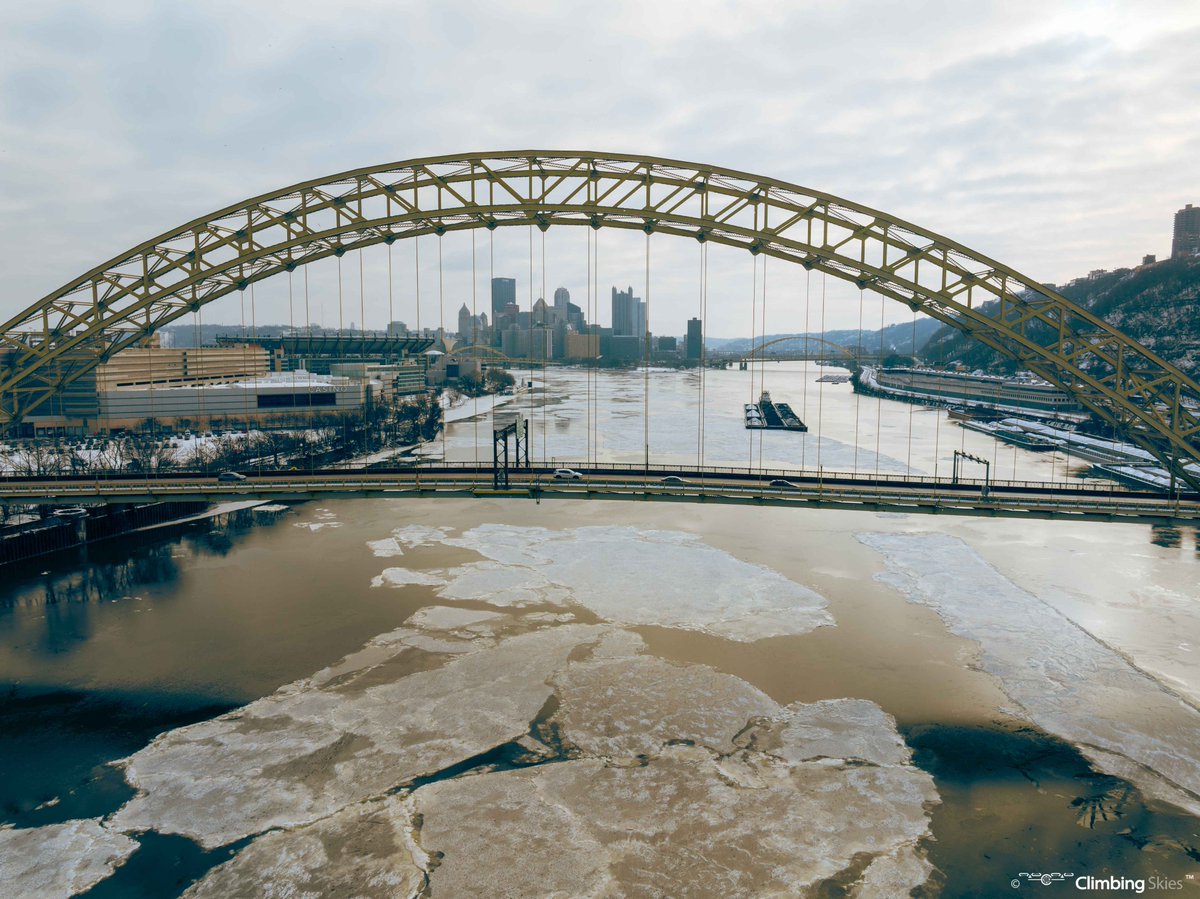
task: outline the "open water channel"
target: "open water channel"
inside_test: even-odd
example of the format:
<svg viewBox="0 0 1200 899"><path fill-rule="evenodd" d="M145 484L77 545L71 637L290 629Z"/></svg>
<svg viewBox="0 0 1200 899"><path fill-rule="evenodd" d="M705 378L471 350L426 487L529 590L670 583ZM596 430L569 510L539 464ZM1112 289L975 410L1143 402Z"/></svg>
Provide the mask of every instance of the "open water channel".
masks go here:
<svg viewBox="0 0 1200 899"><path fill-rule="evenodd" d="M1079 877L1123 877L1199 895L1200 761L1200 559L1195 529L661 503L494 500L341 500L253 510L94 546L84 556L52 557L3 573L0 604L0 883L14 896L243 896L308 894L474 896L1067 895ZM944 412L852 396L848 385L816 384L821 369L796 365L706 374L705 463L817 469L948 472L954 448L992 459L1000 477L1043 478L1081 473L1075 460L1012 449L947 422ZM643 375L551 369L541 389L507 404L531 413L534 459L642 461L645 451ZM653 461L696 462L697 374L651 374L649 443ZM801 413L813 432L751 435L741 428L741 407L764 387ZM459 460L490 455L491 417L457 420L431 450Z"/></svg>

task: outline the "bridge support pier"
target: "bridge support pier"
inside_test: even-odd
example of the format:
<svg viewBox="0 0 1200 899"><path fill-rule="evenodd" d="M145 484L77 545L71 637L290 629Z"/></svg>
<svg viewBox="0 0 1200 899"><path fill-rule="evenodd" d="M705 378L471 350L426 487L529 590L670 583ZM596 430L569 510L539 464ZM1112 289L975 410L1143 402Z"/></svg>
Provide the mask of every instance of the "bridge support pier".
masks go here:
<svg viewBox="0 0 1200 899"><path fill-rule="evenodd" d="M493 430L493 489L504 489L509 486L510 456L510 437L515 439L515 452L511 461L518 467L530 468L529 455L528 420L522 419L511 423L501 428Z"/></svg>

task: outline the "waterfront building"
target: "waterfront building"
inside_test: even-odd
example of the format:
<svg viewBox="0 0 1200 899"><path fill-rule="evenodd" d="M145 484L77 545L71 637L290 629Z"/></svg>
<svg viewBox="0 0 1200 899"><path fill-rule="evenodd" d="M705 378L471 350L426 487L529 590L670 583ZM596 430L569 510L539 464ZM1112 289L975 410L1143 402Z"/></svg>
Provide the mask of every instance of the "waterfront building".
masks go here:
<svg viewBox="0 0 1200 899"><path fill-rule="evenodd" d="M687 323L686 346L686 359L693 361L698 361L701 357L702 339L703 341L702 328L702 324L699 318L690 318Z"/></svg>
<svg viewBox="0 0 1200 899"><path fill-rule="evenodd" d="M509 305L516 305L516 283L514 278L491 278L491 306L493 319Z"/></svg>
<svg viewBox="0 0 1200 899"><path fill-rule="evenodd" d="M486 312L473 316L464 302L458 313L458 334L459 342L465 345L476 345L487 344L487 335L488 320Z"/></svg>
<svg viewBox="0 0 1200 899"><path fill-rule="evenodd" d="M600 354L600 335L596 333L585 333L567 332L566 339L565 359L596 359Z"/></svg>
<svg viewBox="0 0 1200 899"><path fill-rule="evenodd" d="M241 426L247 423L262 426L279 424L312 414L353 413L363 409L368 382L296 371L292 371L224 383L158 387L142 386L114 388L99 394L99 413L94 430L101 432L137 428L149 419L171 428L204 428Z"/></svg>
<svg viewBox="0 0 1200 899"><path fill-rule="evenodd" d="M862 380L865 386L908 399L938 399L965 405L1001 409L1032 410L1059 415L1079 415L1084 411L1081 405L1063 390L1028 373L1021 373L1013 377L992 376L978 372L969 374L903 367L875 369L863 368Z"/></svg>
<svg viewBox="0 0 1200 899"><path fill-rule="evenodd" d="M621 336L644 335L646 326L645 313L645 304L641 299L634 296L631 287L624 291L620 291L614 286L612 292L612 327L614 336Z"/></svg>
<svg viewBox="0 0 1200 899"><path fill-rule="evenodd" d="M1189 203L1175 214L1172 248L1171 258L1200 255L1200 209Z"/></svg>
<svg viewBox="0 0 1200 899"><path fill-rule="evenodd" d="M424 393L427 387L426 357L408 359L393 363L347 362L330 365L330 374L336 377L343 377L358 381L374 382L378 384L378 396L385 401L400 396Z"/></svg>

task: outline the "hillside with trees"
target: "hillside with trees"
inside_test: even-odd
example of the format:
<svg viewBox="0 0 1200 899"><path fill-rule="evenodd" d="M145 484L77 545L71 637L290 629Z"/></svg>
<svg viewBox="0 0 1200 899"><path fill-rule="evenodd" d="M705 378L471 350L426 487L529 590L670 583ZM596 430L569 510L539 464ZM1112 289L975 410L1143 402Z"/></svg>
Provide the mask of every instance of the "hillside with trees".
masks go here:
<svg viewBox="0 0 1200 899"><path fill-rule="evenodd" d="M1200 374L1200 257L1167 260L1133 269L1119 269L1093 278L1079 279L1056 289L1066 298L1088 309L1194 377ZM991 349L946 325L936 332L920 352L927 364L940 365L960 362L969 369L1011 373L1017 366Z"/></svg>

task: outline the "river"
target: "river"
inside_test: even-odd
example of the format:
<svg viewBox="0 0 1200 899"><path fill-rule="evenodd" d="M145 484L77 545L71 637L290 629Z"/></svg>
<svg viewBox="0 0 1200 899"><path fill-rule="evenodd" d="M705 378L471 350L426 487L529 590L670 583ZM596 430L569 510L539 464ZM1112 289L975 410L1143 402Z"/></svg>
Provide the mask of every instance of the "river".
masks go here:
<svg viewBox="0 0 1200 899"><path fill-rule="evenodd" d="M1200 558L1194 528L602 501L345 500L252 510L115 541L6 571L0 593L0 879L30 896L259 896L268 889L383 896L546 895L1013 895L1013 886L1066 894L1079 876L1186 881L1200 870ZM1004 447L920 407L854 396L847 385L817 384L820 368L796 365L706 374L705 463L836 470L948 471L955 448L993 460L1002 477L1044 478L1081 473L1073 460ZM496 413L531 410L534 459L640 462L645 452L643 374L554 369ZM696 461L697 373L654 372L649 380L653 461ZM799 411L812 432L748 434L740 410L764 388ZM489 458L491 418L456 420L429 451L457 459ZM1044 887L1026 875L1063 875Z"/></svg>

